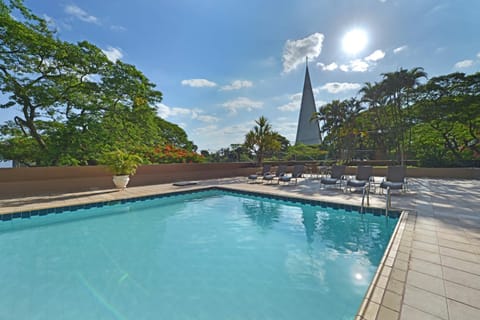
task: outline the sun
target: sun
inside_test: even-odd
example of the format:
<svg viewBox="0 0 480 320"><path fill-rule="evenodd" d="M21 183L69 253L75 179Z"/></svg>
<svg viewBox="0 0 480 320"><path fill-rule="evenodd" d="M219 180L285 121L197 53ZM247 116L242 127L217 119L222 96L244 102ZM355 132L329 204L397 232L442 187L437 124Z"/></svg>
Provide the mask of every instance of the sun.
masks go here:
<svg viewBox="0 0 480 320"><path fill-rule="evenodd" d="M361 51L365 48L368 41L367 33L361 29L354 29L344 34L342 41L342 45L343 49L346 53L354 55Z"/></svg>

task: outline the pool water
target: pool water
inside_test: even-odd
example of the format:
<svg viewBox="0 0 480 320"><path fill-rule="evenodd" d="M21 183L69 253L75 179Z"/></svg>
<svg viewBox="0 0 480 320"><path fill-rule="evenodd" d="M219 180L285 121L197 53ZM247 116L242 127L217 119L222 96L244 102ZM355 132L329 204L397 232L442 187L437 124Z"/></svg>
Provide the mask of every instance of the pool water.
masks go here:
<svg viewBox="0 0 480 320"><path fill-rule="evenodd" d="M397 221L393 218L248 195L243 195L217 190L213 190L128 203L0 222L0 274L2 278L0 289L0 319L243 319L353 319L377 268Z"/></svg>

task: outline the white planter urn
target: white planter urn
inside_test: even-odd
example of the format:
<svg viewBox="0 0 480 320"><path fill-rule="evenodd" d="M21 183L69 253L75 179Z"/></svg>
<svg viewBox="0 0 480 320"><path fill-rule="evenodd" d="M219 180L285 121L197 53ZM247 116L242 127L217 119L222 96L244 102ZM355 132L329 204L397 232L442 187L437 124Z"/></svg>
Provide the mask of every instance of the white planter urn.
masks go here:
<svg viewBox="0 0 480 320"><path fill-rule="evenodd" d="M113 176L113 182L117 189L125 189L129 181L130 180L129 175L120 175L116 176Z"/></svg>

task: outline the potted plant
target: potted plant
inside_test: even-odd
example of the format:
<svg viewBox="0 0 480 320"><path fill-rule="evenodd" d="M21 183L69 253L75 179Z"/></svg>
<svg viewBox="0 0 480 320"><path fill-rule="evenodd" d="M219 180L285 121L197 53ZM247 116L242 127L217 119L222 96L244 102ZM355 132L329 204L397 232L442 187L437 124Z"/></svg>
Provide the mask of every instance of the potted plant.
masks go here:
<svg viewBox="0 0 480 320"><path fill-rule="evenodd" d="M130 154L127 152L120 150L113 151L104 153L102 158L101 163L107 166L109 171L113 174L113 181L115 185L118 189L125 189L130 179L130 176L135 174L137 169L138 165L142 163L142 158L135 154Z"/></svg>

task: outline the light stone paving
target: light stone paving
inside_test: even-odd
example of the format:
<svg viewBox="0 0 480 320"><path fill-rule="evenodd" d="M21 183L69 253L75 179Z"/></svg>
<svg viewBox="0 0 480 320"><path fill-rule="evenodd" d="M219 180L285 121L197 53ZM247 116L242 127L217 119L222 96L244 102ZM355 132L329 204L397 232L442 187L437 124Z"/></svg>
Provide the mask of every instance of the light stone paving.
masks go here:
<svg viewBox="0 0 480 320"><path fill-rule="evenodd" d="M405 210L396 229L380 266L363 302L356 319L409 319L480 319L480 180L409 179L409 192L402 194L395 194L392 198L392 207ZM167 184L127 188L121 192L113 189L64 194L23 195L13 198L0 198L0 214L28 211L56 207L60 207L152 195L182 190L192 190L209 186L221 186L238 190L243 190L354 205L360 205L362 195L358 192L344 193L337 189L321 189L318 180L308 179L301 179L297 185L278 185L248 184L244 177L199 181L198 185L183 187L177 187ZM370 207L385 208L385 195L373 194L370 200Z"/></svg>

